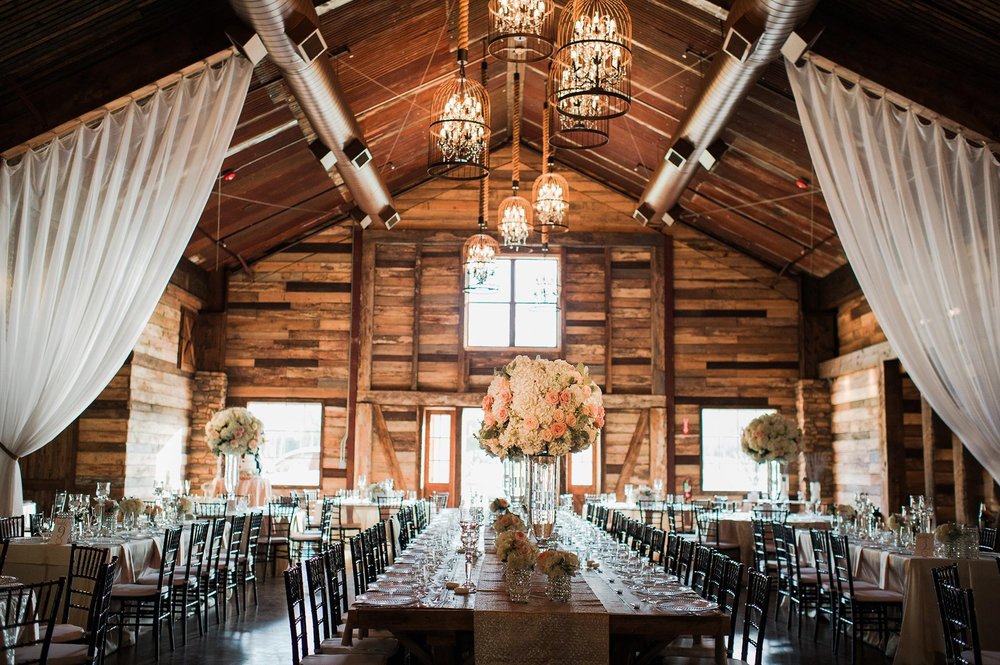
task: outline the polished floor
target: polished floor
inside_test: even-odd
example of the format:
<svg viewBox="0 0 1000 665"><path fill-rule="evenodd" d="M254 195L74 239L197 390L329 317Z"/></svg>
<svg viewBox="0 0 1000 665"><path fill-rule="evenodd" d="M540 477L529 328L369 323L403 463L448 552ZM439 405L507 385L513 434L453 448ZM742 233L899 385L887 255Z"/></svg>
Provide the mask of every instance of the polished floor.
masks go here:
<svg viewBox="0 0 1000 665"><path fill-rule="evenodd" d="M290 637L281 578L269 578L261 588L260 603L257 608L251 603L247 612L237 617L231 612L225 626L215 625L213 615L207 634L199 639L196 624L189 623L188 646L180 646L179 625L175 626L177 648L171 653L164 635L159 665L209 665L236 664L259 665L291 665ZM818 641L812 641L812 619L805 622L802 640L798 640L794 627L791 634L785 629L786 617L783 611L780 621L769 623L767 643L762 661L763 665L819 665L829 663L850 664L849 648L842 648L838 657L833 656L831 648L831 633L827 623L821 623ZM126 648L105 658L107 665L154 665L150 634L143 633L139 646ZM885 665L891 662L867 645L858 654L858 663L864 665Z"/></svg>

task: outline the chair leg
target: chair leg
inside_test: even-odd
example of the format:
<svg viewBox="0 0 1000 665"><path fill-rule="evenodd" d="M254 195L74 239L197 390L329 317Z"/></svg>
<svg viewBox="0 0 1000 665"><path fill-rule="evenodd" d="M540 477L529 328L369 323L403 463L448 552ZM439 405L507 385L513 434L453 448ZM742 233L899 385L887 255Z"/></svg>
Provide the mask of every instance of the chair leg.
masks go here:
<svg viewBox="0 0 1000 665"><path fill-rule="evenodd" d="M158 600L154 602L154 613L155 617L153 623L154 661L158 662L160 653L160 623L159 619L160 605L160 601ZM138 637L139 627L139 611L137 607L136 614L136 637Z"/></svg>

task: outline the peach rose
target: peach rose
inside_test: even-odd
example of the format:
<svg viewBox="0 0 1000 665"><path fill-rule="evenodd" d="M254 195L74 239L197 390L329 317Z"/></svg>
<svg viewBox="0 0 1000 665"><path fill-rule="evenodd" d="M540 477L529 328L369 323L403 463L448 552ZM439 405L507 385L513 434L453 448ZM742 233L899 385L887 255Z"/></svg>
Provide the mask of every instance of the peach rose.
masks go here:
<svg viewBox="0 0 1000 665"><path fill-rule="evenodd" d="M605 419L603 415L598 417L595 420L595 424L597 428L603 428L605 423Z"/></svg>
<svg viewBox="0 0 1000 665"><path fill-rule="evenodd" d="M500 422L506 422L509 417L509 413L507 407L503 407L497 412L497 417Z"/></svg>
<svg viewBox="0 0 1000 665"><path fill-rule="evenodd" d="M489 411L493 404L493 397L488 394L484 396L482 403L482 407L484 411Z"/></svg>
<svg viewBox="0 0 1000 665"><path fill-rule="evenodd" d="M555 390L551 390L546 393L544 397L545 401L551 405L555 405L559 403L560 397L559 393Z"/></svg>
<svg viewBox="0 0 1000 665"><path fill-rule="evenodd" d="M512 391L508 388L500 390L499 394L500 400L504 403L509 403L512 399Z"/></svg>
<svg viewBox="0 0 1000 665"><path fill-rule="evenodd" d="M571 393L567 390L563 390L559 395L559 401L565 405L570 403L572 399Z"/></svg>
<svg viewBox="0 0 1000 665"><path fill-rule="evenodd" d="M546 428L541 431L541 436L542 440L546 442L551 442L553 439L553 435L550 429Z"/></svg>
<svg viewBox="0 0 1000 665"><path fill-rule="evenodd" d="M568 413L565 418L565 421L568 426L571 427L575 426L577 422L576 416L571 413Z"/></svg>
<svg viewBox="0 0 1000 665"><path fill-rule="evenodd" d="M559 438L566 433L567 429L566 424L562 422L553 422L550 428L553 437Z"/></svg>
<svg viewBox="0 0 1000 665"><path fill-rule="evenodd" d="M486 412L484 419L484 423L485 427L489 428L493 427L496 423L496 419L490 412Z"/></svg>
<svg viewBox="0 0 1000 665"><path fill-rule="evenodd" d="M537 429L539 425L538 419L534 416L529 416L524 419L524 428L530 431Z"/></svg>
<svg viewBox="0 0 1000 665"><path fill-rule="evenodd" d="M556 421L561 422L565 421L566 417L563 411L556 409L553 414L553 419Z"/></svg>

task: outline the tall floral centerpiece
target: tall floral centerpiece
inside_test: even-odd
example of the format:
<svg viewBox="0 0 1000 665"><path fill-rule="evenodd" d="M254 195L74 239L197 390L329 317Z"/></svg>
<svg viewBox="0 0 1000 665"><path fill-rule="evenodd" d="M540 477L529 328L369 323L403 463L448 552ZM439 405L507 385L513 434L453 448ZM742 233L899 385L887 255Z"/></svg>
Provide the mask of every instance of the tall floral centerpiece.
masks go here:
<svg viewBox="0 0 1000 665"><path fill-rule="evenodd" d="M220 471L224 461L224 475L226 490L231 497L235 494L239 479L241 460L251 455L259 471L259 450L264 440L262 422L244 407L234 407L217 411L205 426L206 442L210 450L219 457Z"/></svg>
<svg viewBox="0 0 1000 665"><path fill-rule="evenodd" d="M790 460L797 456L801 448L801 432L793 422L777 413L759 416L750 422L743 431L741 439L742 451L759 464L770 463L769 487L771 498L777 498L784 494L784 465Z"/></svg>
<svg viewBox="0 0 1000 665"><path fill-rule="evenodd" d="M558 504L559 458L570 453L583 451L593 444L605 421L605 412L599 387L591 380L588 369L582 365L574 366L563 360L531 359L525 356L519 356L497 372L483 400L484 420L478 438L481 447L488 455L504 459L527 455L529 467L527 495L528 520L536 540L543 544L552 536Z"/></svg>

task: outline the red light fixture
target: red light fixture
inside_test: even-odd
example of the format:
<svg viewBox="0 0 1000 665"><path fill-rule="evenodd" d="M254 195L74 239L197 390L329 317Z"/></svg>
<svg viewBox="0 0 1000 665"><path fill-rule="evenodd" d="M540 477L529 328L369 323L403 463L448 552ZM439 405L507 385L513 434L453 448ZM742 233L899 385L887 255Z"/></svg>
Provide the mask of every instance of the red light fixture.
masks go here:
<svg viewBox="0 0 1000 665"><path fill-rule="evenodd" d="M800 177L795 179L795 184L797 188L805 190L810 188L811 184L809 180L805 178Z"/></svg>
<svg viewBox="0 0 1000 665"><path fill-rule="evenodd" d="M228 169L221 174L221 180L228 182L235 180L236 176L236 170Z"/></svg>

